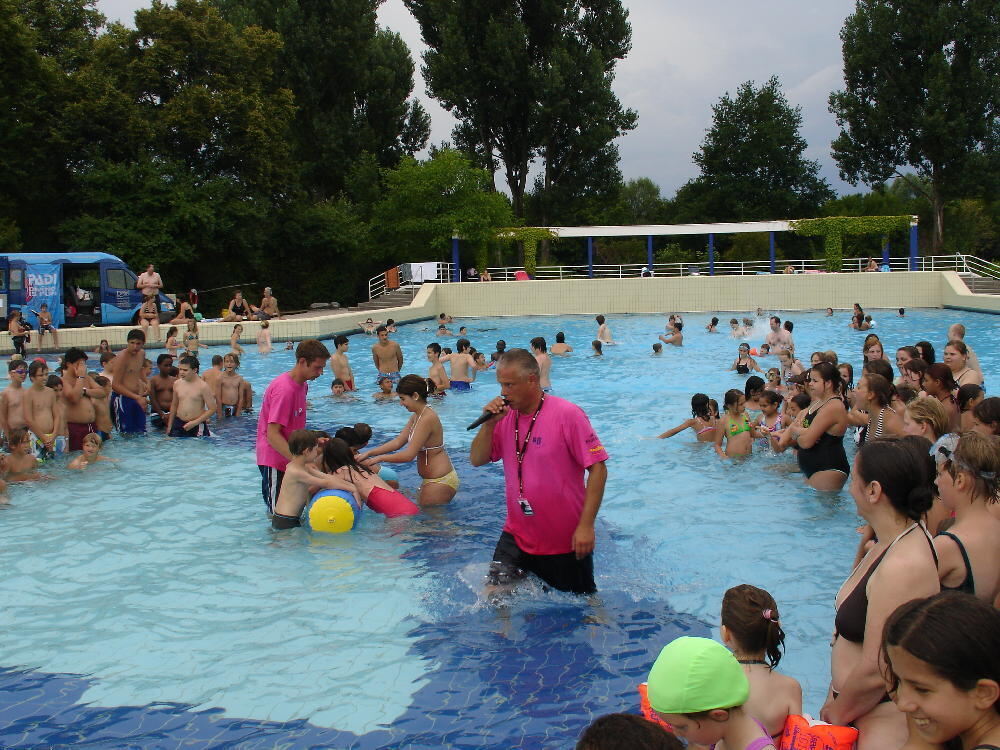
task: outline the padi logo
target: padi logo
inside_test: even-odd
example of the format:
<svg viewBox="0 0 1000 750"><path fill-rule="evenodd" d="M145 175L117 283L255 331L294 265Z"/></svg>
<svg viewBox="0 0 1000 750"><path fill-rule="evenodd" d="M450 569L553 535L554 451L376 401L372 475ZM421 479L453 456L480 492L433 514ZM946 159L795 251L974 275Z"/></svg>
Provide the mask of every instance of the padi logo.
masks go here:
<svg viewBox="0 0 1000 750"><path fill-rule="evenodd" d="M58 274L53 272L45 273L34 273L29 271L26 275L26 289L28 298L41 297L54 297L58 295Z"/></svg>

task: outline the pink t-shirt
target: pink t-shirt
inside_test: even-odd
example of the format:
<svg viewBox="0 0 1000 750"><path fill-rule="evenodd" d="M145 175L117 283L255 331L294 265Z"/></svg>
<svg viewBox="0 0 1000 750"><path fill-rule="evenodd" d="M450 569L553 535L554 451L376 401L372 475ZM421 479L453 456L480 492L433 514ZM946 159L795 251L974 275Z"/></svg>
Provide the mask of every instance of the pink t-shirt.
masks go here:
<svg viewBox="0 0 1000 750"><path fill-rule="evenodd" d="M507 514L504 530L512 534L521 550L531 554L563 554L572 552L572 537L581 516L585 498L585 469L609 457L583 411L577 406L556 396L547 395L536 420L522 465L524 495L534 512L531 516L525 515L520 506L514 428L514 420L518 419L519 441L523 445L532 417L511 409L494 427L490 461L504 460Z"/></svg>
<svg viewBox="0 0 1000 750"><path fill-rule="evenodd" d="M149 295L156 295L162 286L161 276L156 272L151 274L144 272L137 277L137 284L143 293Z"/></svg>
<svg viewBox="0 0 1000 750"><path fill-rule="evenodd" d="M306 398L308 390L308 383L297 384L287 372L272 380L265 392L260 410L257 428L256 453L257 465L274 467L283 472L288 464L287 459L275 450L267 440L267 426L271 423L276 423L282 426L280 431L286 440L293 431L306 428Z"/></svg>

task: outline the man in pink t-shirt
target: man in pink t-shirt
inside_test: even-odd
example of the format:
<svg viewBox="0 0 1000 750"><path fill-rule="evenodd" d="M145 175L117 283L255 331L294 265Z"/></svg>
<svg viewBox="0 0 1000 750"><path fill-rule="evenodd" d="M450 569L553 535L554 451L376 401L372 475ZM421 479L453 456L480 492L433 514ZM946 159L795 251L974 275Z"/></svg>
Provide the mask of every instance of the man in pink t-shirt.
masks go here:
<svg viewBox="0 0 1000 750"><path fill-rule="evenodd" d="M491 563L488 581L491 586L509 586L531 571L556 589L585 595L596 591L593 575L594 524L606 484L608 455L583 411L576 405L542 391L537 360L524 349L510 349L500 358L496 372L502 395L486 405L485 410L496 415L482 426L472 442L470 460L475 467L503 459L505 477L507 517Z"/></svg>
<svg viewBox="0 0 1000 750"><path fill-rule="evenodd" d="M295 351L296 363L292 370L275 378L265 391L259 414L256 444L256 460L262 476L262 494L269 513L273 513L274 505L279 494L285 468L291 459L287 438L294 430L306 428L306 398L308 390L308 381L318 378L324 371L330 355L324 344L316 340L306 340L299 343Z"/></svg>

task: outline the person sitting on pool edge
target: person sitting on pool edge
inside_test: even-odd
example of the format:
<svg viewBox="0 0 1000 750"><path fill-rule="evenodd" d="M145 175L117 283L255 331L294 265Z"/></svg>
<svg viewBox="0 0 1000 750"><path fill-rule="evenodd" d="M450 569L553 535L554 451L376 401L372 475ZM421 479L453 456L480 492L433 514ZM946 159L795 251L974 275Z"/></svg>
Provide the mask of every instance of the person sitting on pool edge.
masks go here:
<svg viewBox="0 0 1000 750"><path fill-rule="evenodd" d="M329 436L323 432L298 428L289 435L287 443L291 459L286 466L271 519L272 529L281 530L302 526L300 517L312 494L316 494L314 488L344 490L352 493L358 499L354 485L334 474L327 474L319 469L323 445Z"/></svg>

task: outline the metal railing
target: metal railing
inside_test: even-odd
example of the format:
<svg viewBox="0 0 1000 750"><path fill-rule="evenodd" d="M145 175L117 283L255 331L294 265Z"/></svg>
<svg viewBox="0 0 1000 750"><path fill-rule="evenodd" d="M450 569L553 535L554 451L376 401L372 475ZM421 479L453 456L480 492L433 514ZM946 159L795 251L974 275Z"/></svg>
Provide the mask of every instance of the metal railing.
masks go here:
<svg viewBox="0 0 1000 750"><path fill-rule="evenodd" d="M694 262L658 263L652 266L653 275L670 277L714 275L764 275L772 273L770 260L738 261L718 260L711 264L706 260ZM640 277L648 265L644 263L613 264L537 266L533 279L540 280L594 278L599 279ZM1000 279L1000 265L969 255L956 254L918 257L916 265L918 271L944 271L949 270L968 275ZM790 267L794 273L817 273L826 271L826 261L822 258L777 260L774 273L783 273ZM514 281L525 276L524 267L491 267L487 269L493 281ZM369 300L389 291L386 280L386 271L369 280ZM867 265L869 258L844 258L841 267L841 272L862 272ZM436 278L423 280L441 283L453 281L453 263L437 263L438 270ZM910 271L910 257L891 257L888 262L890 271ZM876 259L881 268L883 261Z"/></svg>

